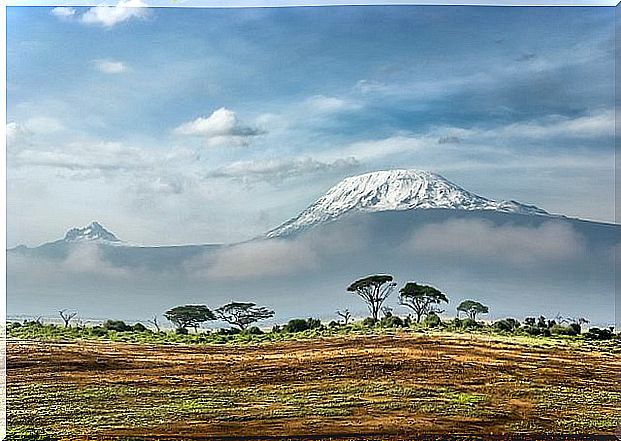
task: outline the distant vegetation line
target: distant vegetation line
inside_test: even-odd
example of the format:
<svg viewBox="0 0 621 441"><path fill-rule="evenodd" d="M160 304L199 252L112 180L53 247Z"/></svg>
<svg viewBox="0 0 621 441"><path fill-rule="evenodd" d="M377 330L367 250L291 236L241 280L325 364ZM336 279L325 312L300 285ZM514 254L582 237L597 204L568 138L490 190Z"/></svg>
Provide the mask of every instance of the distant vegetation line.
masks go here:
<svg viewBox="0 0 621 441"><path fill-rule="evenodd" d="M621 339L621 333L615 335L613 327L603 329L592 327L582 335L582 327L590 321L584 318L557 317L549 319L542 315L538 317L526 317L521 321L511 317L495 321L490 324L476 320L478 316L489 313L490 307L475 300L467 299L460 302L456 308L457 318L443 321L438 314L445 312L439 306L450 303L447 295L434 287L408 281L399 291L399 303L413 311L404 318L394 314L392 309L383 305L397 287L392 275L378 274L364 277L353 282L347 287L347 291L360 297L368 308L370 316L360 321L354 321L348 309L335 311L335 319L326 324L315 318L304 318L292 319L283 325L275 324L268 333L254 324L274 317L275 311L251 302L231 302L212 310L206 305L180 305L167 310L163 315L174 327L174 331L166 331L156 313L149 321L129 324L122 320L107 319L100 325L88 326L82 322L71 324L78 312L67 308L59 311L63 326L52 324L44 324L41 317L29 321L8 323L8 336L13 338L53 340L64 339L91 339L162 343L236 343L273 341L301 337L324 337L341 334L382 332L389 329L416 330L436 329L457 332L470 332L537 337L563 336L597 340ZM198 332L205 324L218 320L226 323L232 327Z"/></svg>

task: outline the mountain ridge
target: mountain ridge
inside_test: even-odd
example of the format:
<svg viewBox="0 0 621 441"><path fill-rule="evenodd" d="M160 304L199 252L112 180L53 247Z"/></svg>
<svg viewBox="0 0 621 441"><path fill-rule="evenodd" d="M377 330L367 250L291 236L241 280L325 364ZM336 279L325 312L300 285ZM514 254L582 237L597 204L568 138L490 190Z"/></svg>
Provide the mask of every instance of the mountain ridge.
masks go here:
<svg viewBox="0 0 621 441"><path fill-rule="evenodd" d="M518 214L557 217L536 206L524 204L513 200L505 200L497 201L480 196L464 189L438 174L428 171L409 169L393 169L376 171L346 178L332 187L322 196L298 215L266 233L265 237L270 238L286 236L321 223L332 221L351 211L371 212L388 211L403 211L415 209L432 209L437 208L463 210L484 210Z"/></svg>

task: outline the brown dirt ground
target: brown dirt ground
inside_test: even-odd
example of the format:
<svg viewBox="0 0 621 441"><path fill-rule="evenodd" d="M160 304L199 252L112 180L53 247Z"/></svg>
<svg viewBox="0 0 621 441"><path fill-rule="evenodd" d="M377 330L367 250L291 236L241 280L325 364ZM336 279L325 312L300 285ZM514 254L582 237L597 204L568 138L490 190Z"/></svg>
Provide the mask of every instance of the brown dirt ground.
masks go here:
<svg viewBox="0 0 621 441"><path fill-rule="evenodd" d="M53 343L10 341L7 346L8 423L66 435L73 440L80 436L184 436L188 437L295 436L305 435L366 434L365 440L380 434L393 435L376 439L407 439L406 434L476 433L480 434L580 432L613 434L621 414L620 359L617 354L585 348L564 346L542 347L522 342L464 335L410 335L355 336L241 346L195 345L158 345L99 342ZM209 395L227 394L229 402L200 404L200 398ZM110 387L111 397L84 395L84 392ZM327 400L344 399L343 407L324 409ZM113 411L85 426L85 421L103 411ZM183 401L185 396L199 399L198 407L189 406L196 402ZM172 405L172 411L159 416L158 409ZM53 401L41 391L53 391ZM76 399L75 406L62 405Z"/></svg>

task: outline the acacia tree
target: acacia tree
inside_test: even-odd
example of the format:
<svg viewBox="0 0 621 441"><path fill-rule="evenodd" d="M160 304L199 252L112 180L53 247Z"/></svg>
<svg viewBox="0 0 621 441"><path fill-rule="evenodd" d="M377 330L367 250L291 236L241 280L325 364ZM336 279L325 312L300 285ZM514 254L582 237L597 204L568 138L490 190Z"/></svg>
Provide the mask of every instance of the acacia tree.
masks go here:
<svg viewBox="0 0 621 441"><path fill-rule="evenodd" d="M419 323L423 315L428 315L433 312L436 313L444 312L437 307L441 302L448 303L448 298L440 291L432 286L420 285L414 282L407 282L404 287L401 288L399 298L400 304L408 307L414 311L416 315L416 322Z"/></svg>
<svg viewBox="0 0 621 441"><path fill-rule="evenodd" d="M184 306L178 306L171 309L164 313L164 317L175 325L179 329L187 329L187 327L193 327L196 333L199 325L207 321L215 320L216 318L213 312L206 305L186 305Z"/></svg>
<svg viewBox="0 0 621 441"><path fill-rule="evenodd" d="M377 320L380 309L383 303L389 296L396 286L391 275L371 275L358 280L352 283L347 289L347 291L355 293L361 297L366 303L373 319Z"/></svg>
<svg viewBox="0 0 621 441"><path fill-rule="evenodd" d="M460 312L466 313L468 317L472 320L476 320L476 315L480 313L488 313L490 308L476 301L472 300L464 300L457 306L458 316Z"/></svg>
<svg viewBox="0 0 621 441"><path fill-rule="evenodd" d="M215 313L218 318L230 324L237 326L242 330L245 330L249 325L258 321L270 318L274 316L274 311L268 309L264 307L258 307L255 303L245 302L232 302L216 309Z"/></svg>
<svg viewBox="0 0 621 441"><path fill-rule="evenodd" d="M64 323L64 327L68 327L71 320L77 315L77 311L65 309L59 310L59 314ZM38 319L37 322L39 321Z"/></svg>

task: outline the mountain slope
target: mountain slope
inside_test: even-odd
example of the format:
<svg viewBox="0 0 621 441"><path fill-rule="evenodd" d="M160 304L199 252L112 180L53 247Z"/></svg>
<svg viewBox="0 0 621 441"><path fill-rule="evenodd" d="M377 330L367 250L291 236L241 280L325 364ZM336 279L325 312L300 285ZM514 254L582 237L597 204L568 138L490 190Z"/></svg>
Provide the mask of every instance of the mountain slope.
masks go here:
<svg viewBox="0 0 621 441"><path fill-rule="evenodd" d="M347 178L336 185L299 215L267 233L268 238L286 236L321 223L329 222L351 211L369 212L392 211L401 211L415 209L487 210L505 213L532 215L551 216L548 212L535 206L522 204L515 201L495 201L477 195L466 190L437 174L425 171L413 170L389 170L374 172Z"/></svg>

